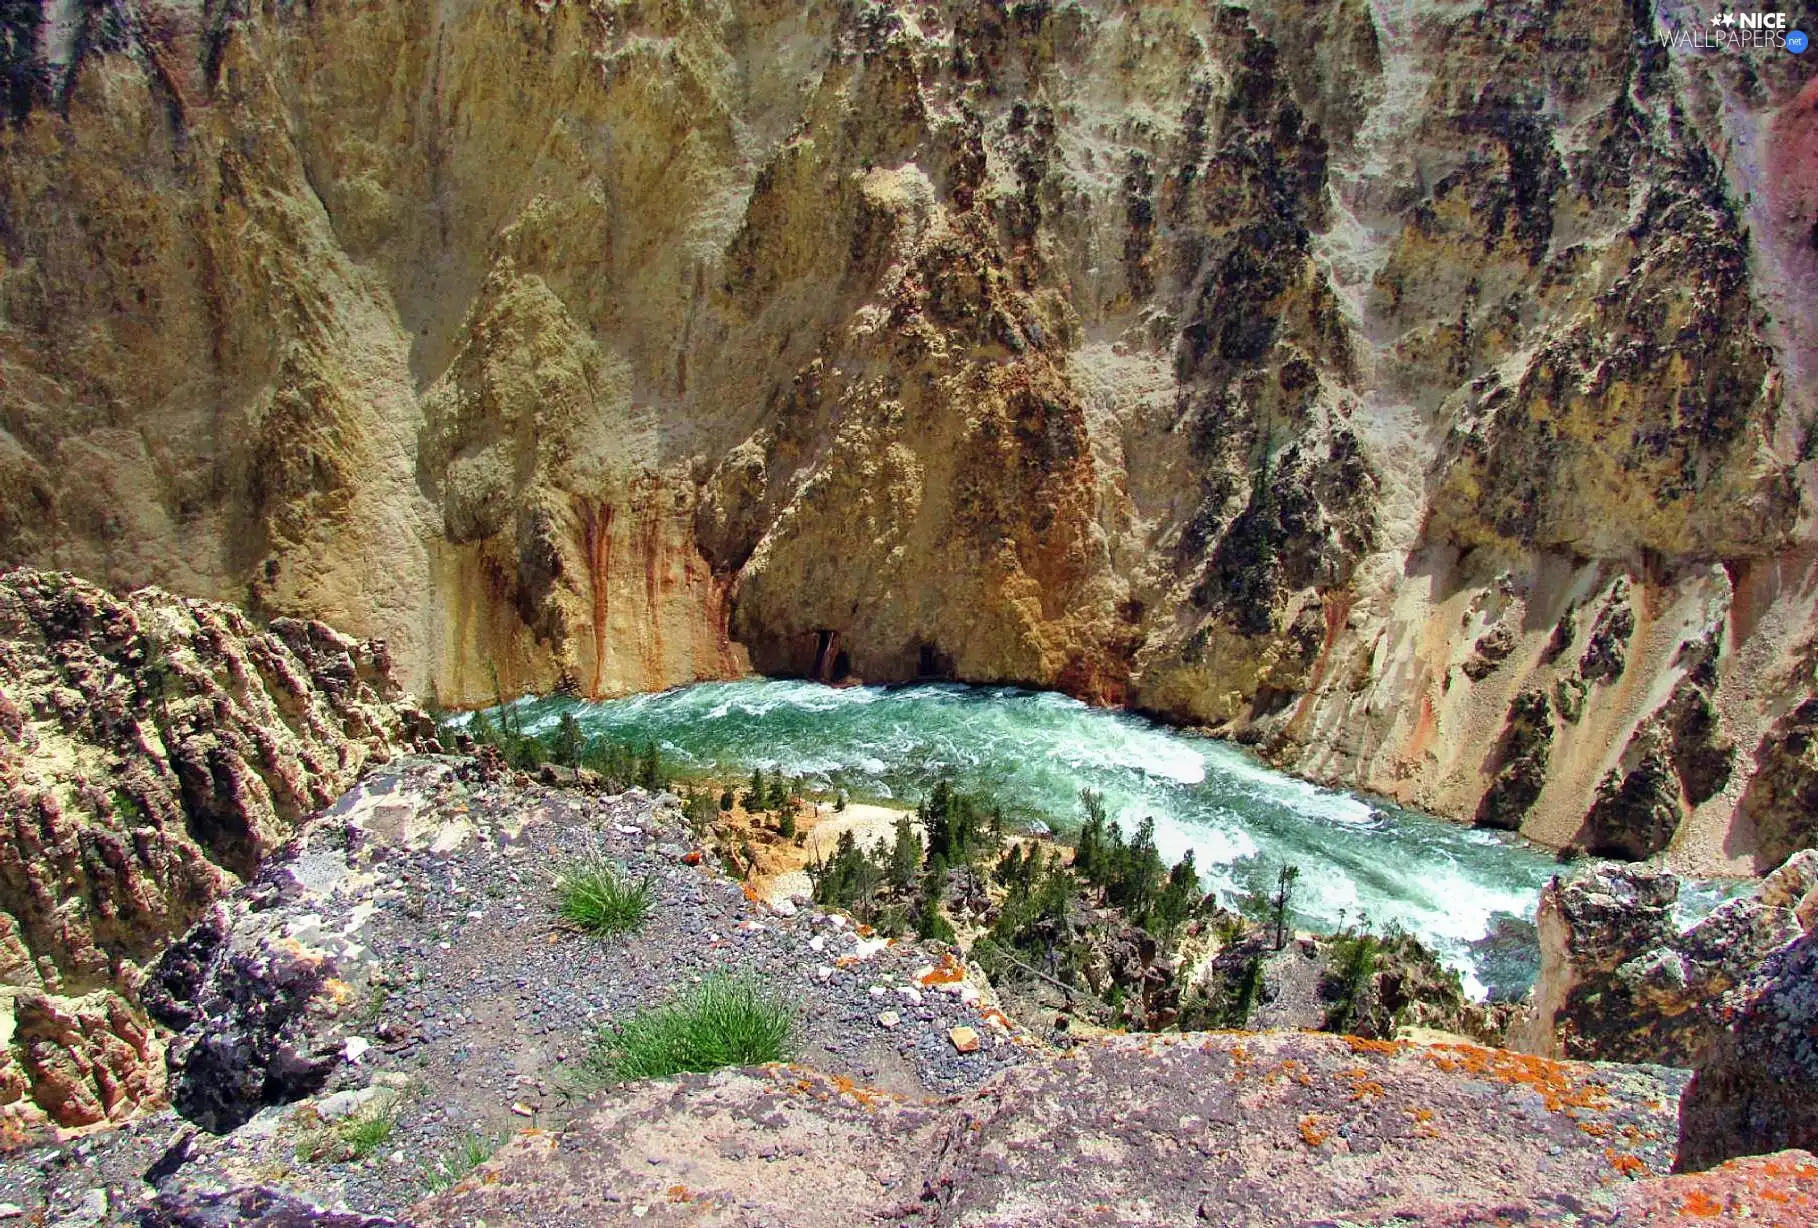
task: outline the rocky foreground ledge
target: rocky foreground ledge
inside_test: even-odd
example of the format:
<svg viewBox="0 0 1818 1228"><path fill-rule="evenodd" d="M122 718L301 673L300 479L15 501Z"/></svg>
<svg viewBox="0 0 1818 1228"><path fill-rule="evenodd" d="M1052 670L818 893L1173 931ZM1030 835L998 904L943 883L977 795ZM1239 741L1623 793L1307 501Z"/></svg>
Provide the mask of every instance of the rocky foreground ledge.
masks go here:
<svg viewBox="0 0 1818 1228"><path fill-rule="evenodd" d="M143 995L152 1016L170 1029L171 1110L147 1114L121 1129L0 1159L0 1200L62 1228L120 1222L165 1228L567 1225L668 1222L760 1225L949 1224L1652 1223L1749 1207L1752 1223L1810 1224L1818 1164L1803 1152L1672 1178L1686 1070L1559 1061L1466 1044L1410 1044L1306 1033L1214 1033L1113 1037L1064 1049L1016 1029L944 946L871 940L833 914L757 901L698 857L674 798L596 794L523 778L484 760L415 756L374 769L279 851L247 887L220 902L151 969ZM597 1031L725 967L747 972L792 1006L798 1023L793 1063L588 1090L578 1068ZM650 921L633 935L599 939L560 928L550 909L550 877L573 858L602 853L654 884ZM503 1146L462 1179L452 1158L477 1137ZM355 1145L354 1124L387 1121L373 1145Z"/></svg>

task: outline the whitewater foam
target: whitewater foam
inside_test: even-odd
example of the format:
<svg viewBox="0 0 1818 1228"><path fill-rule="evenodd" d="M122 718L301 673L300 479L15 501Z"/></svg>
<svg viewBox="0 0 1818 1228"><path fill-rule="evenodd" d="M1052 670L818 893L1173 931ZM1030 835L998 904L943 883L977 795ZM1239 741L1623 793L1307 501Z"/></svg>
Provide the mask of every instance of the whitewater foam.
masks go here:
<svg viewBox="0 0 1818 1228"><path fill-rule="evenodd" d="M654 738L671 758L698 770L744 776L756 768L783 771L859 797L920 799L943 775L1002 804L1011 816L1070 828L1079 821L1081 789L1096 790L1124 832L1153 817L1158 850L1171 863L1191 849L1206 886L1228 903L1267 891L1284 863L1302 869L1294 910L1302 928L1399 924L1433 947L1475 992L1520 990L1516 984L1485 985L1491 976L1470 947L1507 918L1532 918L1539 887L1553 868L1551 861L1507 834L1465 829L1376 800L1286 777L1236 747L1049 693L954 685L834 688L798 681L718 682L597 704L550 697L514 709L526 728L543 734L572 711L585 732L637 745Z"/></svg>

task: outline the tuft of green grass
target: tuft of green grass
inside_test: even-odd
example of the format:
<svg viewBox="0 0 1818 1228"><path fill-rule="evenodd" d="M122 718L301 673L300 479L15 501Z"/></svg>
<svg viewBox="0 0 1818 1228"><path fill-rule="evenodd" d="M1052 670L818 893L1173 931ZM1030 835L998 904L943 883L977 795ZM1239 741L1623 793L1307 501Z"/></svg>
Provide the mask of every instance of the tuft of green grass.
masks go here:
<svg viewBox="0 0 1818 1228"><path fill-rule="evenodd" d="M505 1140L503 1135L485 1135L470 1132L449 1154L438 1160L426 1183L430 1192L437 1192L452 1187L492 1157Z"/></svg>
<svg viewBox="0 0 1818 1228"><path fill-rule="evenodd" d="M354 1159L362 1159L372 1155L390 1138L396 1123L395 1114L389 1109L351 1116L336 1134Z"/></svg>
<svg viewBox="0 0 1818 1228"><path fill-rule="evenodd" d="M600 936L636 930L644 923L649 912L652 890L649 880L632 880L618 867L602 858L593 857L580 862L558 875L555 884L557 914L568 924L585 933Z"/></svg>
<svg viewBox="0 0 1818 1228"><path fill-rule="evenodd" d="M791 1050L795 1023L790 1012L748 979L716 976L694 988L672 1005L641 1012L620 1028L601 1032L587 1061L589 1075L601 1084L781 1061Z"/></svg>
<svg viewBox="0 0 1818 1228"><path fill-rule="evenodd" d="M396 1124L396 1105L386 1104L380 1107L369 1107L340 1121L315 1129L305 1131L298 1137L295 1148L297 1158L301 1161L346 1161L366 1158L379 1150L391 1136Z"/></svg>

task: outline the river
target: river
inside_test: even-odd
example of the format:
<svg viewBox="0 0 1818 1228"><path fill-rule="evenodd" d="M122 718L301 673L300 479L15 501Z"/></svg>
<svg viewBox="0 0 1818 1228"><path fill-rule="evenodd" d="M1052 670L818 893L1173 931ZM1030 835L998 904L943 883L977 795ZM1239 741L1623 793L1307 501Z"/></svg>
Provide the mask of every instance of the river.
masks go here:
<svg viewBox="0 0 1818 1228"><path fill-rule="evenodd" d="M1268 767L1240 747L1121 712L1095 708L1058 694L1010 688L951 685L832 688L800 681L744 680L702 684L603 703L551 697L517 701L515 709L528 732L548 732L571 710L586 733L637 744L653 739L684 774L731 776L773 768L856 798L914 803L944 774L968 791L991 795L1013 815L1066 827L1078 820L1081 788L1098 790L1127 832L1144 816L1155 817L1159 849L1171 863L1192 848L1206 885L1227 900L1267 888L1283 863L1301 868L1294 908L1304 928L1396 924L1417 935L1459 972L1474 995L1516 996L1531 982L1536 961L1532 923L1539 888L1558 868L1549 854L1515 836L1434 818L1377 797L1313 785Z"/></svg>

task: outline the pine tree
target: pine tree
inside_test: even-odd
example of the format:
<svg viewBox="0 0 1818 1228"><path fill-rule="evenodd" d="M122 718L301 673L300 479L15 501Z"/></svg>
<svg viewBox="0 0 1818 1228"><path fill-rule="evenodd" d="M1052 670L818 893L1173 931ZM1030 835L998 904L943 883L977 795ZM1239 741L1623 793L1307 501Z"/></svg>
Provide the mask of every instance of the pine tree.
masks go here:
<svg viewBox="0 0 1818 1228"><path fill-rule="evenodd" d="M922 843L915 831L908 815L904 813L899 816L894 826L893 841L889 859L888 878L891 885L899 891L906 891L913 885L915 876L921 866L923 855Z"/></svg>
<svg viewBox="0 0 1818 1228"><path fill-rule="evenodd" d="M765 789L763 777L761 769L754 769L750 784L743 800L744 809L749 813L756 814L764 809Z"/></svg>
<svg viewBox="0 0 1818 1228"><path fill-rule="evenodd" d="M653 740L647 742L638 766L638 783L645 791L653 793L661 791L666 785L663 773L659 749Z"/></svg>
<svg viewBox="0 0 1818 1228"><path fill-rule="evenodd" d="M930 858L928 871L924 878L922 906L917 918L917 937L926 940L930 939L951 943L956 941L956 935L950 923L942 913L940 907L945 896L948 864L942 857L934 856Z"/></svg>
<svg viewBox="0 0 1818 1228"><path fill-rule="evenodd" d="M1000 859L995 874L999 884L1013 890L1022 878L1024 861L1022 845L1013 843Z"/></svg>
<svg viewBox="0 0 1818 1228"><path fill-rule="evenodd" d="M1164 935L1171 934L1193 911L1202 897L1202 893L1193 851L1189 849L1169 873L1153 911L1153 929Z"/></svg>
<svg viewBox="0 0 1818 1228"><path fill-rule="evenodd" d="M1285 864L1278 873L1277 890L1270 903L1274 911L1275 949L1280 951L1286 944L1287 922L1296 883L1300 874L1299 866Z"/></svg>
<svg viewBox="0 0 1818 1228"><path fill-rule="evenodd" d="M572 768L579 764L583 739L579 724L572 712L564 712L560 719L556 736L554 750L556 761L561 765Z"/></svg>
<svg viewBox="0 0 1818 1228"><path fill-rule="evenodd" d="M1159 854L1155 842L1155 819L1146 816L1128 847L1120 873L1108 893L1113 903L1125 908L1135 922L1140 925L1145 923L1167 869Z"/></svg>
<svg viewBox="0 0 1818 1228"><path fill-rule="evenodd" d="M1085 818L1077 842L1073 866L1076 872L1089 883L1096 883L1102 858L1102 848L1106 825L1106 814L1102 794L1089 789L1081 789L1080 799Z"/></svg>

